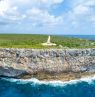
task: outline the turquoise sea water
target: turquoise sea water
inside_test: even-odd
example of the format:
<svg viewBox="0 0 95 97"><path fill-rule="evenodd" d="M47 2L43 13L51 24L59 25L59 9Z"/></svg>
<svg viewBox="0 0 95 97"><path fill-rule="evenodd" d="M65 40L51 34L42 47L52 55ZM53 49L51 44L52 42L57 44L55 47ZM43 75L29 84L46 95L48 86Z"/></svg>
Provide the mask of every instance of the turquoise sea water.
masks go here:
<svg viewBox="0 0 95 97"><path fill-rule="evenodd" d="M95 80L91 78L86 78L79 80L75 80L67 82L55 81L49 82L39 81L36 79L25 80L9 79L0 79L0 97L95 97Z"/></svg>
<svg viewBox="0 0 95 97"><path fill-rule="evenodd" d="M80 38L84 39L95 40L95 35L62 35L68 37Z"/></svg>

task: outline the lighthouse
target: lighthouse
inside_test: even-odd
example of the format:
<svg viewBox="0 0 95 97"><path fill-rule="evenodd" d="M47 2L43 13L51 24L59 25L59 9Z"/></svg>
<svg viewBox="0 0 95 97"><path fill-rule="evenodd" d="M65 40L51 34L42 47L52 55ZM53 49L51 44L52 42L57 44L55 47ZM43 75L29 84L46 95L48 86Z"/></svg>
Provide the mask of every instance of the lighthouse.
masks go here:
<svg viewBox="0 0 95 97"><path fill-rule="evenodd" d="M55 43L51 43L51 39L50 35L49 35L46 43L42 43L43 46L56 46L56 44Z"/></svg>

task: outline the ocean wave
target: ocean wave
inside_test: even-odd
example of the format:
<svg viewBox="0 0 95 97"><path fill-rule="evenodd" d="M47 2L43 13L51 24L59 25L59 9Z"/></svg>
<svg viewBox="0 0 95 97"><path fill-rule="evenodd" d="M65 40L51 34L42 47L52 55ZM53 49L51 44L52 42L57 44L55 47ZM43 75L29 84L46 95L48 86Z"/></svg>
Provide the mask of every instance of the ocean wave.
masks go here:
<svg viewBox="0 0 95 97"><path fill-rule="evenodd" d="M95 79L95 74L94 76L86 77L79 79L67 81L54 80L52 81L41 81L35 78L27 79L21 79L7 78L1 78L4 80L12 82L16 82L16 84L25 84L30 83L31 85L35 84L42 85L46 85L59 86L65 86L71 84L76 84L82 82L87 82L88 84L92 84Z"/></svg>

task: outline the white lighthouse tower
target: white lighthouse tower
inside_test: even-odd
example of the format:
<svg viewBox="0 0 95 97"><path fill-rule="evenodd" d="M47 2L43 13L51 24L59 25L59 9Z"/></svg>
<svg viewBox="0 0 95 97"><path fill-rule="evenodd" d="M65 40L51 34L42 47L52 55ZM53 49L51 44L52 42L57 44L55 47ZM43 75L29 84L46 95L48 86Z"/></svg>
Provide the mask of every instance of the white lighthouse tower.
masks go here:
<svg viewBox="0 0 95 97"><path fill-rule="evenodd" d="M42 43L43 46L56 46L56 44L55 43L51 43L50 39L51 41L51 39L50 35L49 35L46 43Z"/></svg>

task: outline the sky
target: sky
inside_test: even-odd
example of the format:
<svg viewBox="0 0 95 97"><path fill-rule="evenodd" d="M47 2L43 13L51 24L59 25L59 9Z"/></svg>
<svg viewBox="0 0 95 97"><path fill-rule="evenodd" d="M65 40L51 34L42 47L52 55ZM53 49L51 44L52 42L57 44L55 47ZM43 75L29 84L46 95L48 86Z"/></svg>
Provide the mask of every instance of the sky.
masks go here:
<svg viewBox="0 0 95 97"><path fill-rule="evenodd" d="M7 33L32 34L63 34L85 35L95 35L95 0L0 0L0 33Z"/></svg>

